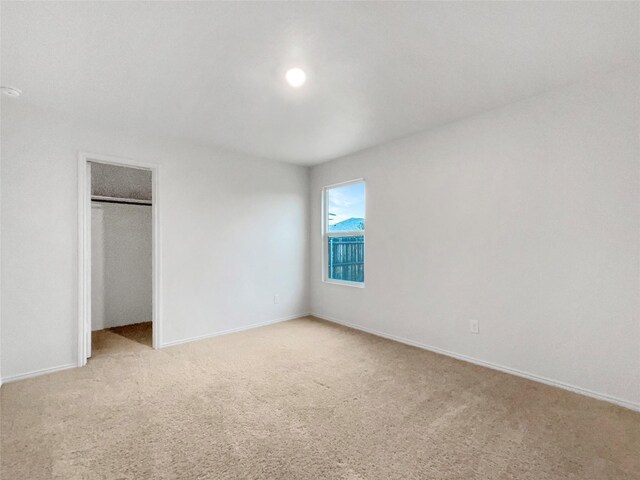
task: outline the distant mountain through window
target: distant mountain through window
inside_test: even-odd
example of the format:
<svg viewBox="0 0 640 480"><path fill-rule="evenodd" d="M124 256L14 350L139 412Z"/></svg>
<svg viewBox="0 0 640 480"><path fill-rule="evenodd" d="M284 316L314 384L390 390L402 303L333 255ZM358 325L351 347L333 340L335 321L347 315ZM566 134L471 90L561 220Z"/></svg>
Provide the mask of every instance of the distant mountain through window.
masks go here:
<svg viewBox="0 0 640 480"><path fill-rule="evenodd" d="M328 225L328 231L332 232L341 231L361 231L365 229L365 218L350 218L333 225Z"/></svg>

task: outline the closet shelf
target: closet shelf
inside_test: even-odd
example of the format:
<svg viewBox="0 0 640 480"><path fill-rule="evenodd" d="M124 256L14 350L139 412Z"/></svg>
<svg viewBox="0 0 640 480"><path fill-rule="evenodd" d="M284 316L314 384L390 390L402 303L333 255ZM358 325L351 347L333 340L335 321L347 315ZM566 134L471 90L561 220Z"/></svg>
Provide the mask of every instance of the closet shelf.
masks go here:
<svg viewBox="0 0 640 480"><path fill-rule="evenodd" d="M97 202L108 203L124 204L135 205L140 205L151 206L153 201L149 200L133 199L93 195L91 197L91 201Z"/></svg>

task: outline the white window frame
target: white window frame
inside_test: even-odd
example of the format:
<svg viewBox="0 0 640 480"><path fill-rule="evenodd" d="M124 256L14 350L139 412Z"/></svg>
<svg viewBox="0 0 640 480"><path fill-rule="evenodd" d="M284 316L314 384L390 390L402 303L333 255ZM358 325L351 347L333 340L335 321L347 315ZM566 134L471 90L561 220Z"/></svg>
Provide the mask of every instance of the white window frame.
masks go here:
<svg viewBox="0 0 640 480"><path fill-rule="evenodd" d="M355 282L346 280L330 279L328 276L328 238L336 236L362 236L365 238L364 247L365 269L365 280L366 282L366 229L367 215L366 211L367 207L367 188L365 178L358 178L351 180L324 186L322 190L322 221L321 225L322 247L322 281L326 283L361 288L365 288L365 282ZM364 189L365 230L332 232L328 232L328 223L327 219L328 209L328 190L353 183L364 183Z"/></svg>

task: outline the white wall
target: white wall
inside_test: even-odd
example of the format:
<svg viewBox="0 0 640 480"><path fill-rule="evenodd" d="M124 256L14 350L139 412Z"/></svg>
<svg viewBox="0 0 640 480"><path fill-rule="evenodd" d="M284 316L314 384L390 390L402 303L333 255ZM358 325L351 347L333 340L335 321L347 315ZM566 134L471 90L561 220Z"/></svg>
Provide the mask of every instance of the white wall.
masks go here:
<svg viewBox="0 0 640 480"><path fill-rule="evenodd" d="M311 307L314 314L588 390L640 407L640 145L639 76L637 70L617 73L531 99L315 167L311 174ZM366 288L360 289L321 282L321 186L361 177L367 181ZM479 319L480 335L469 334L469 319Z"/></svg>
<svg viewBox="0 0 640 480"><path fill-rule="evenodd" d="M94 203L91 210L92 230L91 234L92 278L91 288L92 330L98 330L118 326L144 322L152 320L152 210L150 206L103 203Z"/></svg>
<svg viewBox="0 0 640 480"><path fill-rule="evenodd" d="M161 137L142 137L125 132L92 126L92 121L75 121L58 114L29 106L21 100L2 99L2 308L2 376L5 380L37 371L71 365L77 362L77 221L77 155L79 150L130 158L160 165L160 250L162 269L161 299L163 344L306 313L308 309L308 169L194 145ZM280 304L273 304L274 294L280 294Z"/></svg>
<svg viewBox="0 0 640 480"><path fill-rule="evenodd" d="M160 164L163 344L307 312L310 277L312 310L319 315L595 392L638 406L640 402L640 164L638 71L618 73L499 109L422 134L321 165L313 169L310 196L307 169L158 138L144 138L75 121L10 100L2 100L1 258L2 328L2 375L3 379L75 363L77 352L77 150L92 151ZM367 179L367 288L360 289L321 283L320 187L359 176ZM481 335L469 334L470 318L479 319ZM311 201L311 243L307 246L309 197ZM275 293L280 294L281 304L272 304ZM311 271L307 269L307 252L311 252Z"/></svg>

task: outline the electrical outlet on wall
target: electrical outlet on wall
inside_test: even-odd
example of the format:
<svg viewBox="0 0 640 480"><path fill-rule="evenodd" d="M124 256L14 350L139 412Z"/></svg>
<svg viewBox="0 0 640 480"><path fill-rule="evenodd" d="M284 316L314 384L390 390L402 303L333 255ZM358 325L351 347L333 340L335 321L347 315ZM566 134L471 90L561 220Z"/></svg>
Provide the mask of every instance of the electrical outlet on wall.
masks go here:
<svg viewBox="0 0 640 480"><path fill-rule="evenodd" d="M471 333L475 334L479 334L479 324L478 320L473 319L471 320L470 321L470 329Z"/></svg>
<svg viewBox="0 0 640 480"><path fill-rule="evenodd" d="M279 304L280 300L280 296L278 295L274 295L273 300L274 304Z"/></svg>

